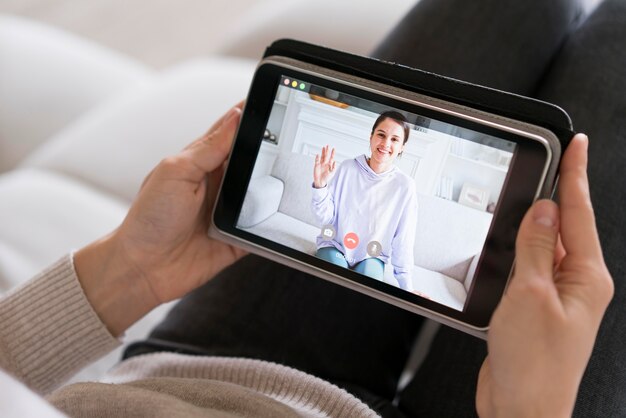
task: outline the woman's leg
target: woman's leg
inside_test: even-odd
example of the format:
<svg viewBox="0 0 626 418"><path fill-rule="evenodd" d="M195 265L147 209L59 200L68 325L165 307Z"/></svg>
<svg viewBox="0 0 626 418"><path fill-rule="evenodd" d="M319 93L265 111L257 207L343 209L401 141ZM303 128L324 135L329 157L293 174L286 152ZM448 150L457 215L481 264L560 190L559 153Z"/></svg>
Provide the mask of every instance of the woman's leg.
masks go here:
<svg viewBox="0 0 626 418"><path fill-rule="evenodd" d="M356 264L353 270L359 273L372 278L382 281L384 277L384 263L380 259L376 258L368 258Z"/></svg>
<svg viewBox="0 0 626 418"><path fill-rule="evenodd" d="M386 38L373 53L375 57L486 86L522 94L531 94L569 32L581 16L582 10L579 0L530 0L526 1L498 0L467 1L463 0L421 0Z"/></svg>
<svg viewBox="0 0 626 418"><path fill-rule="evenodd" d="M626 172L625 168L626 154L626 2L622 0L606 0L572 37L556 59L554 65L539 90L538 97L555 103L563 107L571 116L576 130L587 133L590 137L588 174L598 229L606 263L615 280L615 297L608 309L598 335L595 348L581 385L574 416L585 417L607 417L626 416L626 326L626 264L623 259L626 249Z"/></svg>
<svg viewBox="0 0 626 418"><path fill-rule="evenodd" d="M376 258L368 258L356 264L353 270L359 273L378 280L383 280L384 272L384 263L380 260ZM317 257L336 265L346 268L350 268L344 256L340 251L333 247L325 247L317 250L316 255Z"/></svg>
<svg viewBox="0 0 626 418"><path fill-rule="evenodd" d="M317 250L316 255L317 257L322 259L333 264L337 265L341 267L348 268L349 266L344 255L340 251L333 247L325 247Z"/></svg>

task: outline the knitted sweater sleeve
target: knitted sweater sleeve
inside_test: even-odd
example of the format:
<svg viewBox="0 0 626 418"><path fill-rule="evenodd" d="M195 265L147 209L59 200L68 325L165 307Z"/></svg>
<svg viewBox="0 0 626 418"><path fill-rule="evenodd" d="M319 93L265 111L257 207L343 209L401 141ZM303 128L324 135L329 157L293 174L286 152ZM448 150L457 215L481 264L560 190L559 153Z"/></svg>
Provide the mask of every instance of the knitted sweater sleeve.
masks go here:
<svg viewBox="0 0 626 418"><path fill-rule="evenodd" d="M63 383L82 368L119 346L120 342L110 334L89 303L78 280L71 255L66 255L25 284L12 290L0 300L0 367L15 376L34 391L43 394L49 393Z"/></svg>

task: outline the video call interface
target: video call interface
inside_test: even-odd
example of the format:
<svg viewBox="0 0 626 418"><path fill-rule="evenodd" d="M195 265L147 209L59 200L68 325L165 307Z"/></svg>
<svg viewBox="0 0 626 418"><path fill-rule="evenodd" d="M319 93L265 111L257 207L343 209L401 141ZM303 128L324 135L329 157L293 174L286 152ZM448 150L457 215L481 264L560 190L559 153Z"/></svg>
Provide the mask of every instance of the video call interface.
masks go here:
<svg viewBox="0 0 626 418"><path fill-rule="evenodd" d="M325 263L334 264L462 312L469 299L479 259L507 177L516 146L513 142L356 96L282 75L276 94L237 224L237 228L318 258Z"/></svg>

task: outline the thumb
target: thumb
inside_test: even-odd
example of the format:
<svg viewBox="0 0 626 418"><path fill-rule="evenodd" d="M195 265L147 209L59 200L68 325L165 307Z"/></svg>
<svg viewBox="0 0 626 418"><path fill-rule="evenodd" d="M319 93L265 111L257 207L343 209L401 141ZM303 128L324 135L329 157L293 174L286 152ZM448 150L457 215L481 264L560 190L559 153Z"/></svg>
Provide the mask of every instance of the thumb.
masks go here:
<svg viewBox="0 0 626 418"><path fill-rule="evenodd" d="M552 281L553 277L554 259L558 240L559 222L559 209L554 201L546 200L540 200L535 203L526 214L519 229L516 244L516 263L515 280L543 279Z"/></svg>
<svg viewBox="0 0 626 418"><path fill-rule="evenodd" d="M221 165L227 157L232 145L241 115L241 109L234 107L223 117L220 124L196 141L188 148L184 152L188 154L193 163L205 173L209 173Z"/></svg>

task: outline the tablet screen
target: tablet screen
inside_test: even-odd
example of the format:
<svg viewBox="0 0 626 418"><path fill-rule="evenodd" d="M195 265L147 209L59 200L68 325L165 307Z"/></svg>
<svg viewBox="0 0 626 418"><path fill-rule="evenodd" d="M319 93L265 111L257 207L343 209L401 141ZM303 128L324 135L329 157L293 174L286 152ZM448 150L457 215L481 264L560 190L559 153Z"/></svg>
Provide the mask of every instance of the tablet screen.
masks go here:
<svg viewBox="0 0 626 418"><path fill-rule="evenodd" d="M499 207L517 145L512 141L383 103L282 73L277 79L276 91L236 225L238 229L316 258L325 263L350 270L382 284L411 293L457 311L464 311L472 294L476 273L494 217Z"/></svg>

